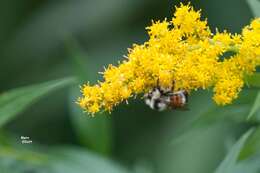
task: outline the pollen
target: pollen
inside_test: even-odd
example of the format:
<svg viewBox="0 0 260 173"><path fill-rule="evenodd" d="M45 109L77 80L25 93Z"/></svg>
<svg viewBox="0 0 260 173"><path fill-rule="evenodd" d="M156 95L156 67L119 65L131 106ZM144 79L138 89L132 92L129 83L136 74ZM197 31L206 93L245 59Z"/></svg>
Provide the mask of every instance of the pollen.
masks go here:
<svg viewBox="0 0 260 173"><path fill-rule="evenodd" d="M191 4L185 5L182 4L175 8L175 12L172 19L160 21L152 21L152 24L146 28L150 38L144 43L139 45L135 44L129 49L125 59L116 66L110 65L102 72L103 76L103 81L92 86L88 83L81 87L82 96L78 100L78 105L86 111L93 114L103 110L111 112L114 107L130 98L147 92L158 85L163 88L173 88L174 91L185 90L188 92L199 89L212 89L214 93L213 100L219 105L231 104L233 100L237 98L244 85L244 76L252 74L260 63L260 18L253 19L251 24L244 27L241 34L232 34L227 31L213 33L209 28L206 20L201 20L201 11L195 11ZM225 53L230 51L235 54L223 60L220 57Z"/></svg>

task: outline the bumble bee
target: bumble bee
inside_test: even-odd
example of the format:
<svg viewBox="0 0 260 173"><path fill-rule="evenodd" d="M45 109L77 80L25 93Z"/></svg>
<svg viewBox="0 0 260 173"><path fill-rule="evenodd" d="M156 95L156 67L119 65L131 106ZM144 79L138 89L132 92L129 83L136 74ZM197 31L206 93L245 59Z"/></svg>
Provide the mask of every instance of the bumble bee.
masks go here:
<svg viewBox="0 0 260 173"><path fill-rule="evenodd" d="M188 101L188 92L184 90L179 90L181 91L174 92L170 89L166 89L161 87L156 87L144 95L144 97L145 103L151 108L160 111L166 110L168 108L172 109L185 108L186 105Z"/></svg>

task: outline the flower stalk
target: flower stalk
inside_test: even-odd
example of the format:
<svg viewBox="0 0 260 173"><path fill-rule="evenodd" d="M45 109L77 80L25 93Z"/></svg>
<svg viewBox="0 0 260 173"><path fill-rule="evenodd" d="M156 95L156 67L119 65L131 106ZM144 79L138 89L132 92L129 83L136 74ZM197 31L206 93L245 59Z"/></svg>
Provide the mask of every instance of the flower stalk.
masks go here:
<svg viewBox="0 0 260 173"><path fill-rule="evenodd" d="M134 44L128 53L127 58L121 62L116 66L110 64L103 73L104 80L93 86L86 84L81 87L82 95L78 100L78 103L84 110L93 114L102 110L110 111L121 102L125 101L131 97L147 92L158 85L165 88L173 88L174 91L185 90L188 92L199 89L209 89L213 88L214 93L213 98L218 105L223 105L230 104L238 95L244 85L245 75L251 75L260 64L260 19L254 19L250 25L244 27L241 34L231 34L226 31L222 32L217 31L214 35L210 30L206 20L201 20L201 11L196 11L189 5L185 5L181 4L176 10L172 19L168 21L167 20L154 22L147 28L150 39L141 45ZM219 59L223 54L230 51L236 53L223 60Z"/></svg>

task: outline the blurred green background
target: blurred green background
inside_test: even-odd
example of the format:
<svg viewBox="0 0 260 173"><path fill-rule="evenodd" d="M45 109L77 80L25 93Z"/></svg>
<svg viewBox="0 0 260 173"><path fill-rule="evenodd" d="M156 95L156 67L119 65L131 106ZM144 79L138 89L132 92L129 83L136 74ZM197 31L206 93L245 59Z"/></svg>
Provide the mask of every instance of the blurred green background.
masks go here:
<svg viewBox="0 0 260 173"><path fill-rule="evenodd" d="M226 155L232 151L232 147L242 134L253 126L257 129L249 142L250 147L244 151L239 147L240 156L246 158L239 164L229 169L230 172L260 173L260 160L257 153L260 149L260 136L257 127L260 118L258 88L245 88L236 102L232 105L222 108L215 106L211 99L212 94L208 91L200 91L192 93L190 97L189 111L167 111L158 113L146 107L141 99L131 100L129 105L123 104L116 108L111 115L102 113L93 118L82 112L75 103L79 93L79 85L87 81L95 82L102 79L98 72L110 63L115 64L127 53L127 49L134 43L142 43L149 38L144 27L151 25L151 20L162 20L166 17L171 19L174 5L189 1L143 0L37 0L0 0L0 81L0 173L7 173L102 173L108 172L113 173L129 172L136 173L207 173L214 172L221 164ZM260 8L257 0L253 0L255 4L253 12L250 8L250 4L243 0L210 0L190 2L197 9L202 9L203 18L207 18L210 27L213 31L217 27L221 32L225 29L233 33L240 33L242 27L248 24ZM29 136L33 144L21 144L21 136ZM251 112L257 117L252 121L246 121L246 116ZM36 84L29 88L15 89Z"/></svg>

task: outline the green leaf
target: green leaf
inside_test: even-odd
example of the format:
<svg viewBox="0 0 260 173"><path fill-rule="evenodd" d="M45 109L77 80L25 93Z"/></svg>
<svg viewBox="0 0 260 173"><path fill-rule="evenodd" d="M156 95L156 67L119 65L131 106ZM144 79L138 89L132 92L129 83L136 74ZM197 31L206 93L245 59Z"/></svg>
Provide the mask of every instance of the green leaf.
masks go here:
<svg viewBox="0 0 260 173"><path fill-rule="evenodd" d="M206 110L198 114L196 118L184 125L175 136L171 144L175 144L180 142L185 139L190 137L191 134L192 136L195 130L199 133L200 133L209 127L217 123L221 122L225 122L227 121L240 123L245 121L248 114L252 106L251 106L254 100L253 100L256 93L255 91L251 90L244 90L240 95L238 100L237 101L230 105L225 106L209 105L204 107ZM205 99L209 99L211 98L207 98Z"/></svg>
<svg viewBox="0 0 260 173"><path fill-rule="evenodd" d="M68 147L46 147L38 145L34 143L29 145L23 145L19 144L19 139L17 142L17 137L13 137L8 140L9 145L0 144L0 166L1 170L5 170L7 172L17 173L24 172L34 172L41 173L39 172L58 173L97 173L101 172L116 173L129 173L128 169L127 169L114 161L78 147L66 146Z"/></svg>
<svg viewBox="0 0 260 173"><path fill-rule="evenodd" d="M247 131L234 145L231 149L230 151L225 158L221 163L217 169L216 169L215 173L233 173L233 171L236 165L238 158L239 155L249 136L252 134L253 130L252 128L251 130Z"/></svg>
<svg viewBox="0 0 260 173"><path fill-rule="evenodd" d="M17 114L23 111L28 107L32 105L33 103L39 99L52 91L54 91L71 84L74 82L74 78L63 78L65 79L61 79L33 85L14 89L0 95L0 127L12 120Z"/></svg>
<svg viewBox="0 0 260 173"><path fill-rule="evenodd" d="M260 4L259 0L247 0L247 2L249 5L251 9L251 10L253 13L255 17L260 17Z"/></svg>
<svg viewBox="0 0 260 173"><path fill-rule="evenodd" d="M72 38L69 38L66 42L66 47L70 63L71 63L71 67L73 68L73 71L80 81L82 83L84 83L87 78L88 71L85 59L86 60L88 56L87 56L85 51L83 51L79 44L78 45L77 41Z"/></svg>
<svg viewBox="0 0 260 173"><path fill-rule="evenodd" d="M69 105L71 116L71 120L77 136L80 143L85 146L93 150L106 155L110 154L112 149L112 120L109 114L107 113L101 113L97 114L93 117L85 112L84 114L83 110L79 107L80 106L75 104L75 101L79 95L79 89L77 88L72 88L70 94Z"/></svg>
<svg viewBox="0 0 260 173"><path fill-rule="evenodd" d="M249 106L250 105L245 104L241 104L237 105L233 104L235 105L231 105L224 107L214 107L210 109L205 113L199 116L199 118L195 120L192 124L192 127L201 127L208 126L220 121L227 121L227 120L240 122L243 121L244 117L244 115L248 112Z"/></svg>
<svg viewBox="0 0 260 173"><path fill-rule="evenodd" d="M249 87L255 87L259 88L260 86L260 73L256 73L252 75L245 76L245 80Z"/></svg>
<svg viewBox="0 0 260 173"><path fill-rule="evenodd" d="M9 146L1 145L0 146L0 158L5 158L13 160L21 161L30 163L32 165L41 165L46 164L47 161L48 163L48 156L45 154L31 150L20 147Z"/></svg>
<svg viewBox="0 0 260 173"><path fill-rule="evenodd" d="M241 151L239 158L241 160L243 160L249 158L249 157L260 153L260 127L258 127L252 134L248 139L245 145Z"/></svg>
<svg viewBox="0 0 260 173"><path fill-rule="evenodd" d="M259 163L260 158L259 156L255 156L253 157L252 157L242 161L239 161L234 168L233 167L232 173L259 173L260 168L260 164Z"/></svg>
<svg viewBox="0 0 260 173"><path fill-rule="evenodd" d="M69 147L64 147L66 148L58 148L53 150L50 154L53 156L50 161L50 167L53 172L64 173L103 173L101 172L110 173L129 173L129 171L125 168L111 160L107 159L95 154L82 149Z"/></svg>
<svg viewBox="0 0 260 173"><path fill-rule="evenodd" d="M248 115L247 119L250 120L254 118L254 119L259 120L260 120L260 93L259 91L257 95L254 103L249 114Z"/></svg>
<svg viewBox="0 0 260 173"><path fill-rule="evenodd" d="M73 87L70 92L69 104L71 119L74 128L78 139L81 144L93 150L106 155L110 154L112 150L112 120L110 116L106 112L95 115L95 117L90 117L92 116L84 112L75 102L80 95L80 88L77 86ZM69 58L75 73L80 81L80 83L86 82L87 78L89 81L91 78L89 74L87 69L91 68L89 64L88 66L85 61L88 56L84 52L80 47L75 40L71 39L67 44L69 51Z"/></svg>
<svg viewBox="0 0 260 173"><path fill-rule="evenodd" d="M249 109L249 105L231 105L224 108L221 108L214 106L211 108L206 112L201 114L198 118L187 124L184 128L180 130L180 133L176 136L172 142L172 144L175 144L180 142L185 139L190 137L190 135L194 135L194 131L198 132L196 133L201 133L201 131L203 131L213 125L222 122L231 121L235 122L239 122L243 121L244 117L247 113Z"/></svg>
<svg viewBox="0 0 260 173"><path fill-rule="evenodd" d="M80 148L70 147L58 147L52 148L47 150L46 148L34 149L34 150L23 147L6 147L0 145L0 161L1 170L4 169L8 170L10 172L34 172L63 173L98 173L102 172L111 173L129 173L128 169L127 169L113 161L88 151L84 150ZM10 164L4 164L8 162ZM35 147L37 146L33 145Z"/></svg>

